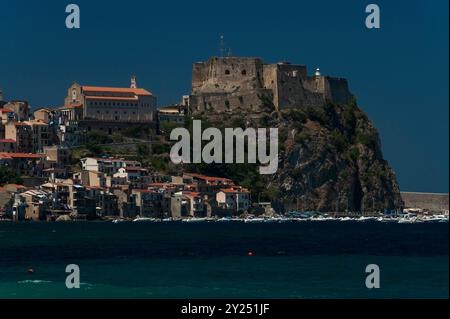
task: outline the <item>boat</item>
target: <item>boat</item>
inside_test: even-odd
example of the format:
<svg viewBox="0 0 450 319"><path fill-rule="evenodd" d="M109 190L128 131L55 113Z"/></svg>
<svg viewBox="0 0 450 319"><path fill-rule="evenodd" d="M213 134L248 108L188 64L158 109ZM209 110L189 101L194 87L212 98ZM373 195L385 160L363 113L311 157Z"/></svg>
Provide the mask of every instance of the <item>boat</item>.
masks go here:
<svg viewBox="0 0 450 319"><path fill-rule="evenodd" d="M156 221L156 219L155 218L143 217L138 217L134 219L133 222L149 222Z"/></svg>

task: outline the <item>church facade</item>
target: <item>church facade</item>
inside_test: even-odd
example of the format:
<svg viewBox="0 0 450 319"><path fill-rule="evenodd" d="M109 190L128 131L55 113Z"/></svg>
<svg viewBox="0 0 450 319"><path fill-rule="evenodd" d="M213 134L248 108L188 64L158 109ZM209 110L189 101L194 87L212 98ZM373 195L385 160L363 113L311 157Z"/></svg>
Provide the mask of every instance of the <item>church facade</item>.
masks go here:
<svg viewBox="0 0 450 319"><path fill-rule="evenodd" d="M131 79L131 84L129 88L123 87L109 87L89 86L81 85L77 83L72 84L68 90L64 105L60 110L64 118L69 121L73 121L88 120L141 123L152 122L154 119L156 111L156 97L148 91L142 88L137 88L136 79L133 75Z"/></svg>

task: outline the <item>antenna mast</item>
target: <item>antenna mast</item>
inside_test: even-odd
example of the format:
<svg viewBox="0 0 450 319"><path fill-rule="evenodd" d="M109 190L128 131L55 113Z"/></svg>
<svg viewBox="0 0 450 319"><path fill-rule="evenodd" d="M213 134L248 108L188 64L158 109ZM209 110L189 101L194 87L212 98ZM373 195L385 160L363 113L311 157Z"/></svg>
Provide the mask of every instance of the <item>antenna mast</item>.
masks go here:
<svg viewBox="0 0 450 319"><path fill-rule="evenodd" d="M220 37L220 57L224 57L224 50L225 52L224 43L224 37L222 34Z"/></svg>

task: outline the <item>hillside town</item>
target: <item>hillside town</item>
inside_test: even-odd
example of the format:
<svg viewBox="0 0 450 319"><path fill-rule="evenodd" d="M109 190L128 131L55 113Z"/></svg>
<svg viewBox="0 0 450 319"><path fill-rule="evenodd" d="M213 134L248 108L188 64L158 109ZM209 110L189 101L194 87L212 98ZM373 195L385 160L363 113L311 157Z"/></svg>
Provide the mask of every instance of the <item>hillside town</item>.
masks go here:
<svg viewBox="0 0 450 319"><path fill-rule="evenodd" d="M193 173L183 173L177 176L164 174L136 160L110 156L84 157L74 164L72 150L89 142L89 132L99 131L106 135L119 134L124 130L134 126L139 129L144 125L155 131L164 123L183 125L186 103L156 110L156 98L149 91L136 87L136 78L132 76L130 88L118 88L82 86L75 83L69 89L64 105L58 108L39 108L32 111L27 101L5 101L0 94L0 166L2 177L0 192L0 219L25 220L89 220L115 218L131 219L140 218L170 218L177 219L195 217L230 216L247 213L252 205L249 190L236 184L230 179ZM7 180L7 174L14 174L21 184Z"/></svg>
<svg viewBox="0 0 450 319"><path fill-rule="evenodd" d="M156 96L148 90L138 86L136 76L131 77L129 86L117 87L82 85L75 82L68 87L62 106L44 107L33 107L25 100L7 100L0 89L0 220L25 220L44 221L67 220L117 220L146 218L163 219L221 218L243 216L256 216L273 217L281 212L268 197L252 194L252 180L243 186L232 179L183 169L173 170L168 168L167 160L170 147L167 137L173 127L185 127L192 116L212 112L219 117L234 113L240 114L246 109L256 115L293 108L314 109L328 102L351 103L352 97L346 79L323 76L318 69L309 77L305 66L287 63L265 64L258 58L214 57L205 62L193 64L192 94L182 96L179 103L158 108ZM349 210L349 199L344 196L337 199L335 213L345 209L346 217L359 212ZM292 211L299 210L304 216L302 196L297 196ZM432 210L448 213L448 193L440 206ZM372 198L372 205L364 206L371 214L382 213L381 209L376 209ZM302 118L297 112L291 116ZM321 117L313 114L315 120Z"/></svg>

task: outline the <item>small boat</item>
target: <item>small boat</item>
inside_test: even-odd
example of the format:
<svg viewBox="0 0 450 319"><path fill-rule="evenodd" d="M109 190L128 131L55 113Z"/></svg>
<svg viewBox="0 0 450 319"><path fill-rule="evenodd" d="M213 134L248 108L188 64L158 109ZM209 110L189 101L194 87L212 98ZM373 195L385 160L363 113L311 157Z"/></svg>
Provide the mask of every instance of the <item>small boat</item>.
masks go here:
<svg viewBox="0 0 450 319"><path fill-rule="evenodd" d="M152 222L157 220L155 218L143 217L138 217L134 219L133 222Z"/></svg>

